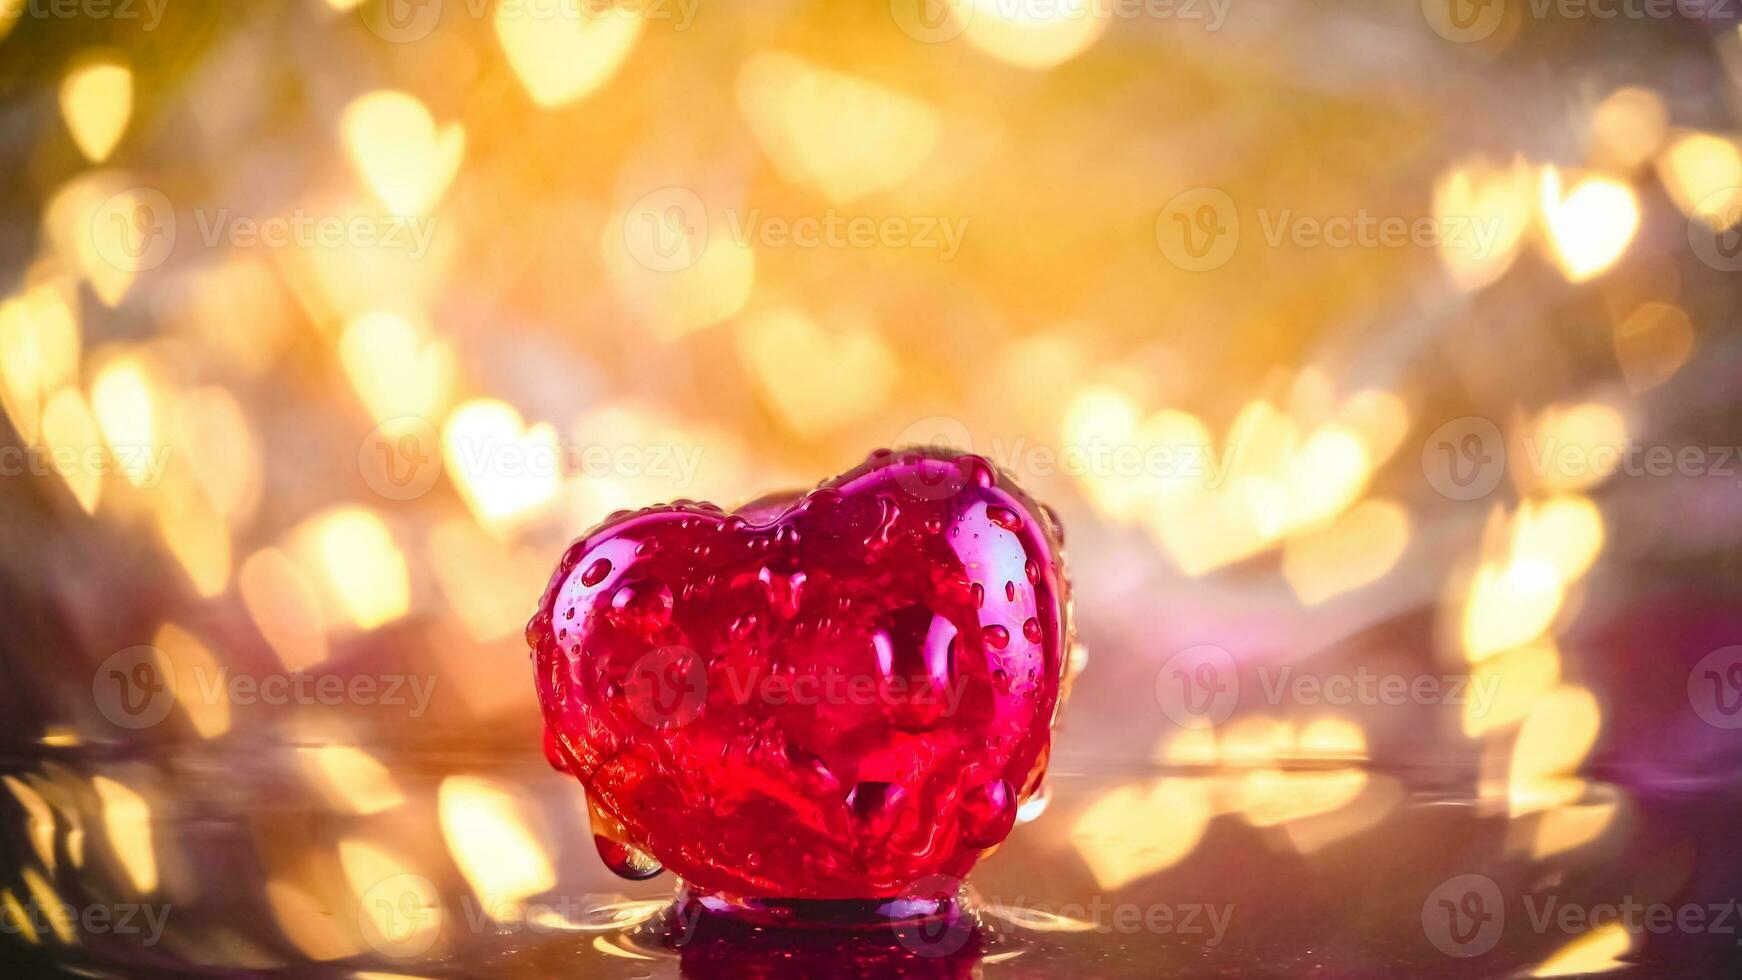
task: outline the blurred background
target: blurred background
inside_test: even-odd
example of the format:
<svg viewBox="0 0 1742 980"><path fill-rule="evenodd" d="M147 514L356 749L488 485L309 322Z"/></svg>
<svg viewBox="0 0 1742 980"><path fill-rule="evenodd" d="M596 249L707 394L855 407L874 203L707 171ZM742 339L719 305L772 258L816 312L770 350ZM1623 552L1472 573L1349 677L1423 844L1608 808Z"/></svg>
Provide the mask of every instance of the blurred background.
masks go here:
<svg viewBox="0 0 1742 980"><path fill-rule="evenodd" d="M564 545L613 511L683 497L732 504L827 478L882 446L941 442L988 455L1063 516L1081 641L1047 797L974 879L991 913L975 943L917 961L934 975L1196 972L1493 975L1728 968L1737 947L1716 928L1542 927L1520 901L1714 903L1742 898L1732 827L1742 762L1741 143L1742 32L1725 2L1002 0L717 3L705 0L0 0L0 672L0 951L22 964L104 975L305 971L317 975L779 975L754 943L680 952L638 938L671 886L614 880L593 857L580 787L545 767L522 629ZM1094 903L1232 908L1226 937L1100 925ZM1443 886L1510 912L1492 934L1435 926ZM858 952L783 952L818 976Z"/></svg>

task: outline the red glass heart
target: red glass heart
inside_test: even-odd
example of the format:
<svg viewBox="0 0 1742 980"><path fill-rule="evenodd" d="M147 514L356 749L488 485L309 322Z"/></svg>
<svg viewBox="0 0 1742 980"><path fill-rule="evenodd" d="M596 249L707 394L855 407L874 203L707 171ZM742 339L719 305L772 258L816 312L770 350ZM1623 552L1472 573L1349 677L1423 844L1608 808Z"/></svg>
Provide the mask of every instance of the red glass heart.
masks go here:
<svg viewBox="0 0 1742 980"><path fill-rule="evenodd" d="M811 492L764 497L733 513L686 501L616 515L568 548L528 628L551 763L584 783L602 856L621 875L641 878L668 867L694 888L745 898L848 900L888 898L928 876L964 877L982 853L1009 835L1020 803L1036 791L1044 774L1069 640L1068 593L1057 519L984 458L932 450L883 451Z"/></svg>

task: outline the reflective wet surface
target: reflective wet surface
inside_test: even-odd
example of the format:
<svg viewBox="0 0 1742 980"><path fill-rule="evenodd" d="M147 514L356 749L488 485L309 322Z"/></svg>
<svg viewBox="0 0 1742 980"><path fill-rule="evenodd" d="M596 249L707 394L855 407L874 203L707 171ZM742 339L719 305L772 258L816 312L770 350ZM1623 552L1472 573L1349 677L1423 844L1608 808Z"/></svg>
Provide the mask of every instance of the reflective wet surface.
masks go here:
<svg viewBox="0 0 1742 980"><path fill-rule="evenodd" d="M1632 791L1579 778L1489 792L1471 775L1428 769L1386 772L1332 762L1239 767L1164 766L1055 773L1048 809L979 866L956 906L893 920L818 906L773 926L768 918L677 899L670 875L635 883L612 877L596 861L581 793L536 758L509 764L463 753L379 754L385 765L373 769L348 747L300 746L222 760L193 754L119 760L73 749L7 767L7 855L17 868L4 889L6 959L30 967L112 976L278 971L300 976L554 977L751 976L1512 976L1608 972L1644 976L1727 975L1737 967L1742 852L1733 846L1737 796ZM320 760L319 793L291 793L280 758ZM153 779L174 774L178 793L156 796Z"/></svg>

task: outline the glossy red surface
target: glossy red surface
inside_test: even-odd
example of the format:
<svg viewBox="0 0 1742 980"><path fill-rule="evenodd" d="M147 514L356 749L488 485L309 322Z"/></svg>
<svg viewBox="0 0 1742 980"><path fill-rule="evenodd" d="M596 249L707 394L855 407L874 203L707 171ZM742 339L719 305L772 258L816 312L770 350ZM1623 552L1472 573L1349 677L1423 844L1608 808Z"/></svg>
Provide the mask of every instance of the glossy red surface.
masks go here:
<svg viewBox="0 0 1742 980"><path fill-rule="evenodd" d="M895 896L928 875L965 876L980 855L1010 834L1018 807L1043 778L1069 637L1068 594L1057 519L981 457L915 450L874 453L865 463L809 492L762 498L734 514L685 501L616 516L568 548L528 630L551 762L585 784L606 863L629 877L645 876L657 861L697 888L746 898L857 899Z"/></svg>

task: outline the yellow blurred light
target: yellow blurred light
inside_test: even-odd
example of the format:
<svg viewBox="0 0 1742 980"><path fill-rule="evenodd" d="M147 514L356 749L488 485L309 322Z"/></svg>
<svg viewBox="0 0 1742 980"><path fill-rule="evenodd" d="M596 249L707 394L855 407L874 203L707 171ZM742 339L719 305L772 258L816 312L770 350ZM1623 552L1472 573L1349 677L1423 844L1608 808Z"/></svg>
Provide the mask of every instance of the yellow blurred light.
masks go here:
<svg viewBox="0 0 1742 980"><path fill-rule="evenodd" d="M1004 62L1030 69L1050 68L1081 54L1106 30L1106 19L1095 0L969 0L965 5L953 3L944 5L951 17L961 25L963 36L971 45Z"/></svg>
<svg viewBox="0 0 1742 980"><path fill-rule="evenodd" d="M1536 183L1533 168L1521 158L1515 158L1509 166L1497 166L1483 159L1467 160L1439 177L1433 192L1433 211L1436 222L1447 231L1440 243L1440 258L1453 282L1460 288L1471 292L1498 280L1511 266L1536 213Z"/></svg>
<svg viewBox="0 0 1742 980"><path fill-rule="evenodd" d="M1266 765L1290 756L1296 743L1296 736L1293 726L1287 721L1266 716L1248 714L1233 719L1222 728L1218 736L1218 750L1221 763L1225 765Z"/></svg>
<svg viewBox="0 0 1742 980"><path fill-rule="evenodd" d="M1623 969L1630 965L1622 959L1631 951L1633 939L1624 923L1612 922L1597 927L1573 940L1529 973L1533 977L1551 977L1588 975Z"/></svg>
<svg viewBox="0 0 1742 980"><path fill-rule="evenodd" d="M111 448L117 468L134 486L144 486L155 476L150 462L157 448L156 406L150 378L144 365L132 358L121 358L105 366L96 377L91 390L91 404L103 435Z"/></svg>
<svg viewBox="0 0 1742 980"><path fill-rule="evenodd" d="M232 527L244 525L256 510L261 492L262 464L260 448L241 405L226 388L214 386L189 390L177 401L169 444L181 449L202 494Z"/></svg>
<svg viewBox="0 0 1742 980"><path fill-rule="evenodd" d="M872 324L855 319L830 324L827 329L810 317L795 310L775 309L744 318L737 334L739 357L758 383L779 419L792 431L804 438L815 438L874 413L881 407L897 374L897 359Z"/></svg>
<svg viewBox="0 0 1742 980"><path fill-rule="evenodd" d="M25 443L35 443L39 437L43 404L60 388L75 381L79 361L80 338L73 297L68 283L57 280L39 284L0 304L0 401Z"/></svg>
<svg viewBox="0 0 1742 980"><path fill-rule="evenodd" d="M1213 766L1218 762L1219 753L1214 731L1210 728L1182 729L1157 746L1156 760L1166 765L1179 766Z"/></svg>
<svg viewBox="0 0 1742 980"><path fill-rule="evenodd" d="M1357 768L1343 768L1325 771L1287 771L1264 767L1248 773L1241 779L1238 812L1248 823L1258 827L1273 826L1337 811L1355 801L1367 786L1368 774Z"/></svg>
<svg viewBox="0 0 1742 980"><path fill-rule="evenodd" d="M465 520L447 520L437 525L430 533L430 557L438 582L450 605L474 640L484 643L521 633L527 613L528 597L539 595L550 576L549 561L539 548L512 549L482 533Z"/></svg>
<svg viewBox="0 0 1742 980"><path fill-rule="evenodd" d="M1513 554L1524 559L1545 561L1554 567L1562 581L1571 582L1584 575L1600 552L1605 539L1605 528L1601 513L1593 502L1584 497L1567 495L1544 500L1524 502L1514 520L1513 535Z"/></svg>
<svg viewBox="0 0 1742 980"><path fill-rule="evenodd" d="M265 895L274 919L287 940L310 961L322 962L355 956L365 950L354 934L347 934L334 912L332 901L315 896L302 886L281 878L273 878L266 883Z"/></svg>
<svg viewBox="0 0 1742 980"><path fill-rule="evenodd" d="M4 39L10 32L23 11L27 8L28 0L0 0L0 40Z"/></svg>
<svg viewBox="0 0 1742 980"><path fill-rule="evenodd" d="M1329 424L1315 431L1298 451L1290 456L1287 468L1288 526L1295 528L1309 527L1337 516L1359 497L1372 473L1365 446L1355 434L1335 424Z"/></svg>
<svg viewBox="0 0 1742 980"><path fill-rule="evenodd" d="M414 418L434 422L447 405L454 376L454 358L450 345L429 335L428 324L396 312L375 311L352 318L347 324L338 344L338 354L349 381L378 425L397 419Z"/></svg>
<svg viewBox="0 0 1742 980"><path fill-rule="evenodd" d="M1646 391L1668 380L1685 364L1692 351L1695 340L1691 319L1684 309L1669 303L1646 302L1615 327L1614 344L1617 358L1630 389L1635 393Z"/></svg>
<svg viewBox="0 0 1742 980"><path fill-rule="evenodd" d="M1554 167L1546 167L1541 176L1540 206L1552 254L1567 279L1572 282L1586 281L1604 272L1620 258L1634 238L1640 224L1640 210L1636 195L1625 183L1605 177L1589 177L1580 181L1563 196L1561 177Z"/></svg>
<svg viewBox="0 0 1742 980"><path fill-rule="evenodd" d="M1531 843L1531 857L1537 861L1576 849L1599 839L1612 825L1618 810L1617 803L1606 801L1582 805L1572 804L1552 808L1537 815L1538 824Z"/></svg>
<svg viewBox="0 0 1742 980"><path fill-rule="evenodd" d="M30 945L40 945L41 941L29 916L11 889L0 889L0 913L4 914L9 922L14 923L19 935ZM4 5L0 5L0 12L4 11ZM1 22L9 25L10 21Z"/></svg>
<svg viewBox="0 0 1742 980"><path fill-rule="evenodd" d="M181 274L171 286L156 292L157 308L167 320L220 362L252 377L263 374L282 364L282 353L293 331L294 302L285 290L279 271L258 258L227 257L224 261L196 267Z"/></svg>
<svg viewBox="0 0 1742 980"><path fill-rule="evenodd" d="M196 593L205 599L222 594L227 589L231 567L231 536L225 518L203 495L191 491L161 496L156 507L156 524L165 546L185 572Z"/></svg>
<svg viewBox="0 0 1742 980"><path fill-rule="evenodd" d="M1601 710L1595 697L1586 689L1562 686L1541 697L1523 722L1513 748L1508 779L1509 808L1513 817L1569 803L1584 791L1584 783L1576 777L1578 768L1595 744L1601 728Z"/></svg>
<svg viewBox="0 0 1742 980"><path fill-rule="evenodd" d="M732 317L746 307L755 281L756 253L750 242L716 227L697 256L688 254L691 243L687 237L679 237L673 246L684 250L673 267L647 262L647 256L634 254L626 242L625 230L649 218L651 205L639 202L624 210L615 220L606 222L599 243L616 293L625 304L646 319L657 339L668 342Z"/></svg>
<svg viewBox="0 0 1742 980"><path fill-rule="evenodd" d="M1354 722L1348 719L1332 717L1315 720L1301 729L1295 743L1294 758L1311 761L1362 760L1367 759L1367 742L1364 731Z"/></svg>
<svg viewBox="0 0 1742 980"><path fill-rule="evenodd" d="M200 737L210 739L222 735L231 728L230 700L221 693L213 696L207 692L220 692L225 675L219 662L202 642L190 633L175 625L166 623L156 633L152 644L168 662L170 669L167 673L175 678L174 694L179 705L188 715Z"/></svg>
<svg viewBox="0 0 1742 980"><path fill-rule="evenodd" d="M153 841L151 806L142 795L122 783L97 775L92 783L101 807L103 829L110 850L137 894L146 894L155 890L158 883L158 870Z"/></svg>
<svg viewBox="0 0 1742 980"><path fill-rule="evenodd" d="M444 918L440 896L429 879L419 873L414 865L394 852L368 841L353 838L341 841L338 850L341 868L356 898L364 937L375 950L395 957L416 955L427 950L439 940Z"/></svg>
<svg viewBox="0 0 1742 980"><path fill-rule="evenodd" d="M1179 863L1196 847L1214 814L1207 784L1201 780L1170 778L1153 782L1127 784L1104 793L1082 812L1070 830L1070 841L1088 867L1099 888L1110 892Z"/></svg>
<svg viewBox="0 0 1742 980"><path fill-rule="evenodd" d="M1403 554L1410 537L1410 520L1404 508L1391 501L1367 500L1356 505L1327 527L1292 538L1284 545L1282 573L1304 605L1314 605L1379 580L1394 567Z"/></svg>
<svg viewBox="0 0 1742 980"><path fill-rule="evenodd" d="M109 157L125 131L133 111L133 76L130 69L111 58L103 57L82 65L69 72L63 81L60 92L60 106L74 140L86 158L94 163L101 163Z"/></svg>
<svg viewBox="0 0 1742 980"><path fill-rule="evenodd" d="M1587 488L1602 482L1619 469L1627 449L1628 430L1625 417L1613 407L1596 401L1546 408L1534 421L1530 434L1521 445L1528 471L1540 486L1552 490L1574 490Z"/></svg>
<svg viewBox="0 0 1742 980"><path fill-rule="evenodd" d="M1742 220L1742 151L1735 141L1707 133L1690 133L1677 138L1664 149L1657 162L1660 179L1670 197L1682 212L1692 218L1696 218L1717 231L1727 230Z"/></svg>
<svg viewBox="0 0 1742 980"><path fill-rule="evenodd" d="M318 594L302 570L282 551L269 548L253 553L243 563L238 574L238 588L244 603L258 630L288 669L300 670L325 660L328 654Z"/></svg>
<svg viewBox="0 0 1742 980"><path fill-rule="evenodd" d="M1336 412L1337 421L1345 428L1358 434L1365 446L1370 464L1377 466L1392 455L1408 433L1411 417L1403 399L1394 393L1377 389L1364 389L1353 394L1340 405Z"/></svg>
<svg viewBox="0 0 1742 980"><path fill-rule="evenodd" d="M66 483L82 509L88 514L94 512L101 496L104 451L97 421L82 396L73 388L64 388L52 396L44 408L42 420L42 442L51 452L51 465Z"/></svg>
<svg viewBox="0 0 1742 980"><path fill-rule="evenodd" d="M1652 90L1629 86L1615 90L1600 103L1593 112L1591 127L1593 150L1598 162L1630 170L1651 157L1661 144L1665 133L1667 115L1662 100Z"/></svg>
<svg viewBox="0 0 1742 980"><path fill-rule="evenodd" d="M348 745L300 746L296 752L303 773L319 790L330 806L339 812L362 815L374 814L404 804L405 797L386 767L358 748Z"/></svg>
<svg viewBox="0 0 1742 980"><path fill-rule="evenodd" d="M612 941L609 937L600 935L594 937L591 945L593 949L605 955L621 959L645 961L651 961L655 958L644 953L629 949Z"/></svg>
<svg viewBox="0 0 1742 980"><path fill-rule="evenodd" d="M438 792L438 806L443 835L451 855L489 914L495 916L518 908L525 899L554 887L557 876L546 849L535 836L513 792L493 782L477 777L451 776L443 780Z"/></svg>
<svg viewBox="0 0 1742 980"><path fill-rule="evenodd" d="M137 179L115 172L93 172L72 180L56 192L44 210L44 227L60 259L88 283L103 306L115 308L126 298L140 271L148 267L157 243L172 240L166 236L164 206L145 188L138 186Z"/></svg>
<svg viewBox="0 0 1742 980"><path fill-rule="evenodd" d="M1466 736L1475 737L1510 727L1527 716L1543 695L1557 687L1561 678L1561 658L1558 650L1550 643L1538 643L1508 650L1485 658L1471 668L1469 687L1472 695L1465 701L1462 712L1462 731Z"/></svg>
<svg viewBox="0 0 1742 980"><path fill-rule="evenodd" d="M341 132L353 165L383 203L397 215L409 216L427 213L442 197L461 167L466 138L464 128L457 122L438 127L428 108L414 96L401 92L380 90L360 95L345 108L341 121Z"/></svg>
<svg viewBox="0 0 1742 980"><path fill-rule="evenodd" d="M639 9L582 5L548 0L541 2L497 3L494 27L509 64L536 103L547 108L570 103L599 89L616 73L633 48L643 28L643 17Z"/></svg>
<svg viewBox="0 0 1742 980"><path fill-rule="evenodd" d="M310 522L319 566L337 608L357 627L368 631L402 617L409 609L409 579L405 560L388 527L375 512L360 506L348 505L330 509Z"/></svg>
<svg viewBox="0 0 1742 980"><path fill-rule="evenodd" d="M52 885L33 868L25 867L20 874L34 904L34 910L40 914L40 921L46 921L54 935L62 944L71 945L77 942L72 906L63 901Z"/></svg>
<svg viewBox="0 0 1742 980"><path fill-rule="evenodd" d="M497 534L539 514L557 495L561 482L561 454L555 427L545 421L528 426L516 408L496 399L475 399L457 406L448 417L442 432L444 468L481 526Z"/></svg>
<svg viewBox="0 0 1742 980"><path fill-rule="evenodd" d="M942 136L942 126L933 109L924 102L871 81L817 67L794 55L765 51L747 59L737 80L737 102L760 146L788 183L816 185L834 203L846 203L899 184L923 165Z"/></svg>
<svg viewBox="0 0 1742 980"><path fill-rule="evenodd" d="M1553 622L1564 600L1564 583L1554 564L1542 558L1527 558L1500 564L1484 564L1474 576L1466 603L1462 629L1463 647L1470 662L1478 662L1502 650L1528 643L1544 633Z"/></svg>
<svg viewBox="0 0 1742 980"><path fill-rule="evenodd" d="M51 873L56 868L55 836L55 820L49 805L40 793L15 777L8 775L0 779L17 800L25 815L24 831L38 858Z"/></svg>

